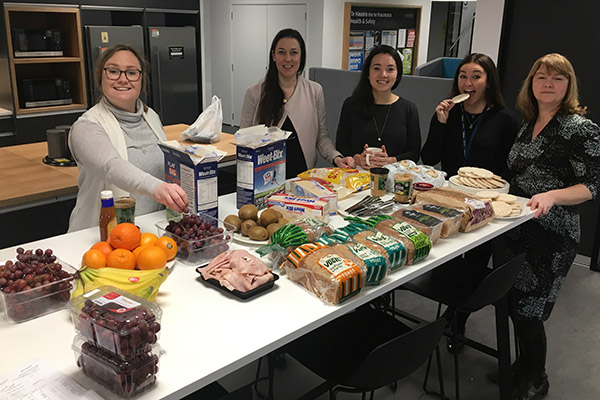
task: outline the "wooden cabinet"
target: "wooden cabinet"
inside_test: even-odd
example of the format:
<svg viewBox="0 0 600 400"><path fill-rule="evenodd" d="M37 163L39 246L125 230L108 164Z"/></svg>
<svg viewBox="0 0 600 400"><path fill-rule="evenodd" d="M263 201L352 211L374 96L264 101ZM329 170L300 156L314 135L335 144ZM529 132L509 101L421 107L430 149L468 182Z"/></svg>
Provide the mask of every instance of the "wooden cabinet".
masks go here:
<svg viewBox="0 0 600 400"><path fill-rule="evenodd" d="M80 16L78 7L11 5L4 5L8 51L9 65L15 114L19 115L45 112L87 109L86 90ZM59 29L61 34L63 56L24 57L15 57L15 52L13 46L13 29ZM27 107L21 97L24 89L23 80L41 78L61 78L69 81L69 88L72 100L72 104Z"/></svg>

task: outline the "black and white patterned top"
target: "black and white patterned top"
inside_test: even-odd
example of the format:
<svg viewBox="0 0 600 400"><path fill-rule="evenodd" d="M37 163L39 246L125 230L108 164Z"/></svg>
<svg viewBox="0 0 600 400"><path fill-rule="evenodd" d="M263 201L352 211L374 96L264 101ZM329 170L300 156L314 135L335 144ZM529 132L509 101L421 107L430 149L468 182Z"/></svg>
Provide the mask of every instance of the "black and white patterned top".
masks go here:
<svg viewBox="0 0 600 400"><path fill-rule="evenodd" d="M580 115L574 114L565 116L555 116L532 141L532 131L534 123L523 123L508 157L508 164L514 176L511 182L511 193L524 197L528 197L551 190L566 188L578 184L586 185L595 199L600 187L600 128L594 122ZM547 215L536 220L543 228L568 237L579 243L580 235L578 206L553 206Z"/></svg>

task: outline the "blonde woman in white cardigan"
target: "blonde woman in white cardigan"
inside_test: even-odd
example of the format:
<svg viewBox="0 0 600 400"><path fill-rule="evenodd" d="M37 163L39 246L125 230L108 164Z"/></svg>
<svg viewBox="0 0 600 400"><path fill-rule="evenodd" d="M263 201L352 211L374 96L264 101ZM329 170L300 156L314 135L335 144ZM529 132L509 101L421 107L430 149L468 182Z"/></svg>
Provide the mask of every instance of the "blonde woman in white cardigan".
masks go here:
<svg viewBox="0 0 600 400"><path fill-rule="evenodd" d="M165 205L182 213L188 206L188 200L184 191L178 185L165 183L162 179L164 175L163 155L157 143L166 139L159 116L139 99L140 93L147 84L147 63L135 48L124 45L117 45L104 51L99 58L95 68L94 81L102 94L97 104L85 113L73 124L69 137L69 146L79 168L77 201L70 218L69 231L87 228L98 224L101 190L111 189L116 197L130 195L136 198L136 215L157 211Z"/></svg>
<svg viewBox="0 0 600 400"><path fill-rule="evenodd" d="M268 126L277 126L292 133L286 144L286 178L294 177L299 173L316 165L318 152L335 166L352 169L355 165L352 157L343 157L336 149L328 134L325 119L325 108L322 87L317 83L301 77L305 64L306 58L305 42L298 31L288 28L280 31L273 40L269 55L269 66L264 79L247 89L242 108L240 127L242 128L258 124L264 124Z"/></svg>

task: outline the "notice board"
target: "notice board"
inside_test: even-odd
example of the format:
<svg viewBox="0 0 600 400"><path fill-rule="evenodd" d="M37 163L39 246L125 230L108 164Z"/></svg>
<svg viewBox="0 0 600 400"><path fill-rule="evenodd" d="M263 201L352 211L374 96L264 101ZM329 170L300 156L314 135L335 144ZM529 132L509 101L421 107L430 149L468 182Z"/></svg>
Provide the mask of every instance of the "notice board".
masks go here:
<svg viewBox="0 0 600 400"><path fill-rule="evenodd" d="M412 74L416 66L421 8L417 6L379 6L371 4L357 3L350 3L346 2L344 12L344 26L342 58L342 68L349 70L361 70L363 62L373 47L383 44L396 48L402 56L403 62L403 74Z"/></svg>

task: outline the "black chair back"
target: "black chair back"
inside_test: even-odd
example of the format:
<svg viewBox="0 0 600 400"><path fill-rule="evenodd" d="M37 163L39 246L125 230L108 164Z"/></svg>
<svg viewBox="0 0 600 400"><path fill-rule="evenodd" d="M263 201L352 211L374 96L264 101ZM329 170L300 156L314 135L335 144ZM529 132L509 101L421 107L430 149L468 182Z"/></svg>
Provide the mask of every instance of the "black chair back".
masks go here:
<svg viewBox="0 0 600 400"><path fill-rule="evenodd" d="M445 319L441 318L432 322L424 323L414 329L392 339L373 349L366 357L353 374L342 380L340 384L354 387L358 389L373 390L399 380L412 373L428 359L440 341L446 323Z"/></svg>
<svg viewBox="0 0 600 400"><path fill-rule="evenodd" d="M506 294L511 289L520 270L522 264L525 258L525 254L523 253L516 256L501 266L492 270L492 272L484 278L473 293L461 306L462 310L469 312L476 311L490 304L494 304Z"/></svg>

